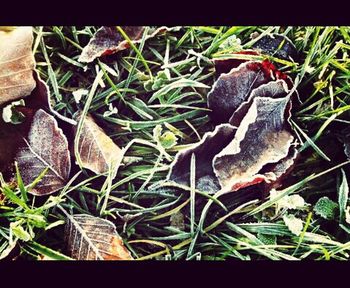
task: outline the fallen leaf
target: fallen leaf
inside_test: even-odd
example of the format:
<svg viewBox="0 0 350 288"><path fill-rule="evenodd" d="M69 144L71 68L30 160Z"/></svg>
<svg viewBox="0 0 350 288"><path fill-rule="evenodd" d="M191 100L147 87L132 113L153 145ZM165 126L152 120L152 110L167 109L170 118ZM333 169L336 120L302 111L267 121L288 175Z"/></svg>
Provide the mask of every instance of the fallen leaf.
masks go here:
<svg viewBox="0 0 350 288"><path fill-rule="evenodd" d="M251 105L254 98L258 97L262 97L279 98L287 96L289 91L287 83L283 80L278 80L276 81L272 81L261 85L252 91L248 98L245 102L241 103L239 107L233 112L229 120L229 123L234 126L238 126L241 122L243 118L247 113Z"/></svg>
<svg viewBox="0 0 350 288"><path fill-rule="evenodd" d="M69 215L65 229L65 238L70 256L75 259L80 260L133 260L133 259L130 253L125 247L122 240L118 234L115 225L111 222L107 220L83 214L77 215Z"/></svg>
<svg viewBox="0 0 350 288"><path fill-rule="evenodd" d="M274 80L287 78L284 74L279 72L269 61L266 60L261 62L255 61L251 61L240 64L237 68L233 68L229 73L220 75L220 76L213 86L207 97L208 107L212 110L211 115L212 120L217 123L227 123L232 115L243 102L247 100L253 89Z"/></svg>
<svg viewBox="0 0 350 288"><path fill-rule="evenodd" d="M32 48L33 38L32 27L18 27L9 31L4 31L0 30L0 105L29 95L35 87L35 81L33 77L33 71L35 64Z"/></svg>
<svg viewBox="0 0 350 288"><path fill-rule="evenodd" d="M223 73L228 73L234 68L236 68L243 63L248 61L250 60L238 59L239 57L243 55L250 55L257 56L260 54L256 51L252 50L242 50L244 51L240 51L232 53L232 57L226 56L228 57L213 58L212 60L215 67L215 72L217 77L218 77ZM236 58L233 56L237 56Z"/></svg>
<svg viewBox="0 0 350 288"><path fill-rule="evenodd" d="M31 184L44 169L48 168L47 172L41 180L29 193L40 196L54 193L64 187L68 179L71 167L70 156L67 140L62 131L58 126L55 118L44 111L44 110L40 109L35 112L27 138L23 138L24 142L15 156L15 161L17 161L25 185Z"/></svg>
<svg viewBox="0 0 350 288"><path fill-rule="evenodd" d="M190 166L192 154L195 154L197 164L195 173L196 179L196 185L198 189L211 193L215 193L220 187L215 175L212 164L214 157L231 142L235 135L236 128L228 124L224 124L217 126L213 132L209 132L204 135L201 141L195 144L190 148L179 152L176 156L170 168L170 171L167 178L180 184L190 186Z"/></svg>
<svg viewBox="0 0 350 288"><path fill-rule="evenodd" d="M83 167L92 171L97 174L105 173L112 167L116 170L120 164L123 157L123 150L119 148L105 132L99 127L91 116L92 115L87 115L84 119L82 128L81 133L77 134L77 127L75 127L75 131L76 135L75 137L79 137L78 142L78 151L80 158L82 166ZM82 116L78 116L79 119Z"/></svg>
<svg viewBox="0 0 350 288"><path fill-rule="evenodd" d="M130 45L119 32L116 27L110 27L104 26L99 29L91 39L87 46L85 46L78 60L78 61L82 62L89 63L99 57L104 56L110 55L129 48ZM122 26L122 28L131 40L135 43L139 43L142 37L145 27L143 26ZM153 37L161 32L170 30L168 28L164 26L154 29L150 29L149 33L146 37L146 40Z"/></svg>

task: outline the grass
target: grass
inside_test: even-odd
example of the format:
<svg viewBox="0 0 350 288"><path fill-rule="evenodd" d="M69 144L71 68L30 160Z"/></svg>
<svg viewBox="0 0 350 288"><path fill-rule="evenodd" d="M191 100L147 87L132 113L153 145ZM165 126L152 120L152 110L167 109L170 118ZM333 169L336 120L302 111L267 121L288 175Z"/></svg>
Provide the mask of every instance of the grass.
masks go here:
<svg viewBox="0 0 350 288"><path fill-rule="evenodd" d="M345 220L344 210L348 205L348 188L349 162L338 139L349 124L350 94L350 61L348 56L350 47L350 27L182 27L178 32L171 32L134 45L128 50L103 60L99 60L87 65L77 62L80 53L98 27L36 27L34 48L38 72L50 87L54 110L70 118L79 110L91 113L114 141L126 150L123 164L114 180L108 175L95 175L85 170L75 169L69 182L59 194L43 199L32 197L21 183L18 170L18 185L1 183L6 200L0 198L0 254L10 250L16 240L17 248L11 252L15 256L28 259L67 259L63 238L65 213L85 213L109 219L116 224L118 231L135 259L141 260L154 259L179 260L269 259L274 260L331 259L348 260L350 247L350 229ZM296 100L292 112L293 125L300 143L298 163L280 190L281 196L264 201L255 190L233 193L221 197L207 195L196 188L193 180L188 188L164 181L176 152L200 140L204 133L215 128L208 116L206 96L215 80L215 72L210 58L232 56L231 52L238 47L249 48L256 40L249 37L254 31L263 34L274 32L288 36L300 51L300 60L293 62L266 56L294 79L299 76L300 104ZM340 209L334 219L324 219L314 210L317 200L325 196L339 204ZM299 195L308 203L299 209L283 209L276 214L276 204L282 196ZM303 231L298 237L290 231L282 219L285 214L294 215L303 221ZM90 92L76 104L72 92L84 88ZM192 156L191 176L198 165ZM170 146L164 139L165 135L173 139ZM180 224L173 220L182 215L184 219ZM257 56L243 55L254 60ZM112 113L116 107L119 113ZM241 39L240 44L234 37Z"/></svg>

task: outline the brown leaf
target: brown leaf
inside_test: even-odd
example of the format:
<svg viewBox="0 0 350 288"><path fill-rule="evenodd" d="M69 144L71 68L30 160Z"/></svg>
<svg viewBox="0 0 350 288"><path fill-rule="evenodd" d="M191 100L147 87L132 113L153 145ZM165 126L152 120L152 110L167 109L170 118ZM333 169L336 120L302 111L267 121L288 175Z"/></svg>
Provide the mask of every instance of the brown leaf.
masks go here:
<svg viewBox="0 0 350 288"><path fill-rule="evenodd" d="M89 63L99 57L104 56L110 55L129 48L130 45L118 31L116 27L110 27L102 26L91 39L87 46L83 50L78 60L78 61L82 62ZM144 26L122 26L122 28L131 40L135 43L139 43L142 37L143 32L145 28ZM153 37L161 32L170 30L168 28L163 26L156 29L150 29L150 33L146 36L146 40Z"/></svg>
<svg viewBox="0 0 350 288"><path fill-rule="evenodd" d="M284 80L278 80L276 81L272 81L261 85L257 88L253 90L246 101L240 104L240 105L233 113L229 120L229 123L234 126L238 126L241 122L243 118L247 113L251 105L254 98L259 96L260 97L280 98L287 96L289 90L287 84Z"/></svg>
<svg viewBox="0 0 350 288"><path fill-rule="evenodd" d="M93 118L89 115L87 115L84 120L81 132L78 136L77 133L77 128L75 128L76 137L79 137L78 142L78 152L80 156L82 167L86 168L98 174L104 173L108 171L110 167L118 168L123 157L123 151L114 143L110 137L106 135L104 131L96 124Z"/></svg>
<svg viewBox="0 0 350 288"><path fill-rule="evenodd" d="M63 188L67 181L69 176L71 165L67 139L60 128L58 128L57 122L54 117L50 115L40 108L34 115L28 135L27 139L23 139L24 143L15 156L15 161L17 161L25 185L31 184L41 172L48 167L48 171L38 184L29 193L40 196L51 194Z"/></svg>
<svg viewBox="0 0 350 288"><path fill-rule="evenodd" d="M33 40L32 27L19 27L9 32L0 31L0 105L5 103L11 101L30 95L35 86L35 81L33 77L33 71L35 63L32 51L32 44Z"/></svg>
<svg viewBox="0 0 350 288"><path fill-rule="evenodd" d="M232 115L244 101L246 101L253 90L261 85L273 80L286 78L286 76L278 71L268 60L260 62L256 61L251 61L243 63L236 68L234 68L227 74L221 74L217 81L214 84L211 90L208 94L208 106L212 111L211 116L213 121L219 123L227 123Z"/></svg>
<svg viewBox="0 0 350 288"><path fill-rule="evenodd" d="M219 188L219 183L215 175L212 164L213 158L233 140L237 129L229 124L223 124L218 126L217 126L213 132L209 132L204 135L201 141L195 144L190 148L179 152L176 156L172 164L167 178L180 184L190 186L190 169L191 157L194 152L197 164L196 167L196 186L203 191L210 193L215 193Z"/></svg>
<svg viewBox="0 0 350 288"><path fill-rule="evenodd" d="M65 238L70 256L75 259L80 260L133 260L133 259L130 253L125 247L122 240L118 234L115 225L111 222L107 220L83 214L77 215L68 215L67 222L65 229Z"/></svg>
<svg viewBox="0 0 350 288"><path fill-rule="evenodd" d="M260 175L259 171L267 164L276 163L288 155L290 147L294 139L293 135L289 132L285 115L289 102L289 97L285 97L280 99L275 99L267 97L254 97L252 104L237 130L235 137L232 142L219 153L213 160L214 171L218 179L223 190L230 191L235 191L241 188L265 181L267 182L276 180L276 175L268 172Z"/></svg>

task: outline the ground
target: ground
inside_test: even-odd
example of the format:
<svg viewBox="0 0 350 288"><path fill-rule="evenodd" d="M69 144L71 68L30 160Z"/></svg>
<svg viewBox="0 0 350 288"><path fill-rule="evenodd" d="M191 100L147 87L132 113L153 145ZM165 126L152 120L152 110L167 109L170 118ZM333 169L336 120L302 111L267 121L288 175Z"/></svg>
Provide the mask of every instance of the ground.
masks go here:
<svg viewBox="0 0 350 288"><path fill-rule="evenodd" d="M100 58L88 64L78 62L79 55L99 27L35 27L34 53L40 77L46 82L50 90L54 110L71 119L78 110L83 110L90 95L94 95L88 110L118 146L126 149L124 161L113 181L107 177L74 167L64 193L54 196L48 206L47 199L35 198L32 207L44 207L34 213L45 218L45 227L27 222L28 217L18 210L16 215L8 213L18 204L9 202L0 206L1 223L0 230L0 252L8 246L9 221L25 219L26 229L33 229L31 239L22 239L11 253L11 257L22 257L28 259L67 258L64 236L65 215L62 210L72 214L88 214L108 219L114 223L120 236L135 259L188 259L209 260L240 259L244 260L267 259L310 259L327 260L332 259L347 260L350 247L350 230L346 212L348 188L347 184L348 162L344 148L347 138L350 104L349 71L350 27L183 27L155 37L114 55ZM297 164L278 190L285 198L273 198L269 190L263 196L259 191L241 192L225 195L214 202L206 213L204 207L213 198L204 193L196 193L173 186L162 186L160 181L165 179L176 153L201 139L205 132L212 131L215 126L209 117L206 98L209 88L197 87L199 82L211 87L217 78L211 59L225 56L238 49L249 49L254 42L251 36L278 32L288 37L296 47L300 56L295 62L274 57L268 57L280 70L299 81L298 90L300 99L293 104L291 119L300 144ZM87 90L78 103L72 93L81 89ZM185 88L172 84L181 78L186 82ZM98 85L92 85L100 74Z"/></svg>

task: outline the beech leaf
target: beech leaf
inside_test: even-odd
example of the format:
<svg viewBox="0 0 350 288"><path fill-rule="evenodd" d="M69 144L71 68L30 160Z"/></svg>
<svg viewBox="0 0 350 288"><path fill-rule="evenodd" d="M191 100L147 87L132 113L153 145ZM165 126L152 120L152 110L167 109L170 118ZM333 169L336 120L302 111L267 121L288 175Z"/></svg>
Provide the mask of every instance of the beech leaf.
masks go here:
<svg viewBox="0 0 350 288"><path fill-rule="evenodd" d="M41 180L29 193L40 196L54 193L64 187L68 179L71 167L70 156L67 140L62 131L58 126L55 118L40 108L33 116L32 123L28 134L27 139L23 139L24 143L17 153L15 157L25 185L31 184L44 169L48 168L47 172Z"/></svg>
<svg viewBox="0 0 350 288"><path fill-rule="evenodd" d="M112 167L115 169L117 169L123 157L123 150L118 147L112 140L95 122L91 115L87 115L84 120L82 128L81 133L78 134L76 128L76 137L79 137L78 142L78 151L82 167L90 170L97 174L105 173ZM79 118L82 116L78 116Z"/></svg>
<svg viewBox="0 0 350 288"><path fill-rule="evenodd" d="M118 234L115 225L110 221L100 218L84 214L80 214L76 215L68 215L67 222L65 229L65 238L70 256L75 259L80 260L133 260L133 259L130 253L125 247L122 240Z"/></svg>
<svg viewBox="0 0 350 288"><path fill-rule="evenodd" d="M33 77L33 71L35 64L32 49L33 38L32 27L18 27L9 31L4 31L0 30L0 105L29 95L35 87L35 81Z"/></svg>

